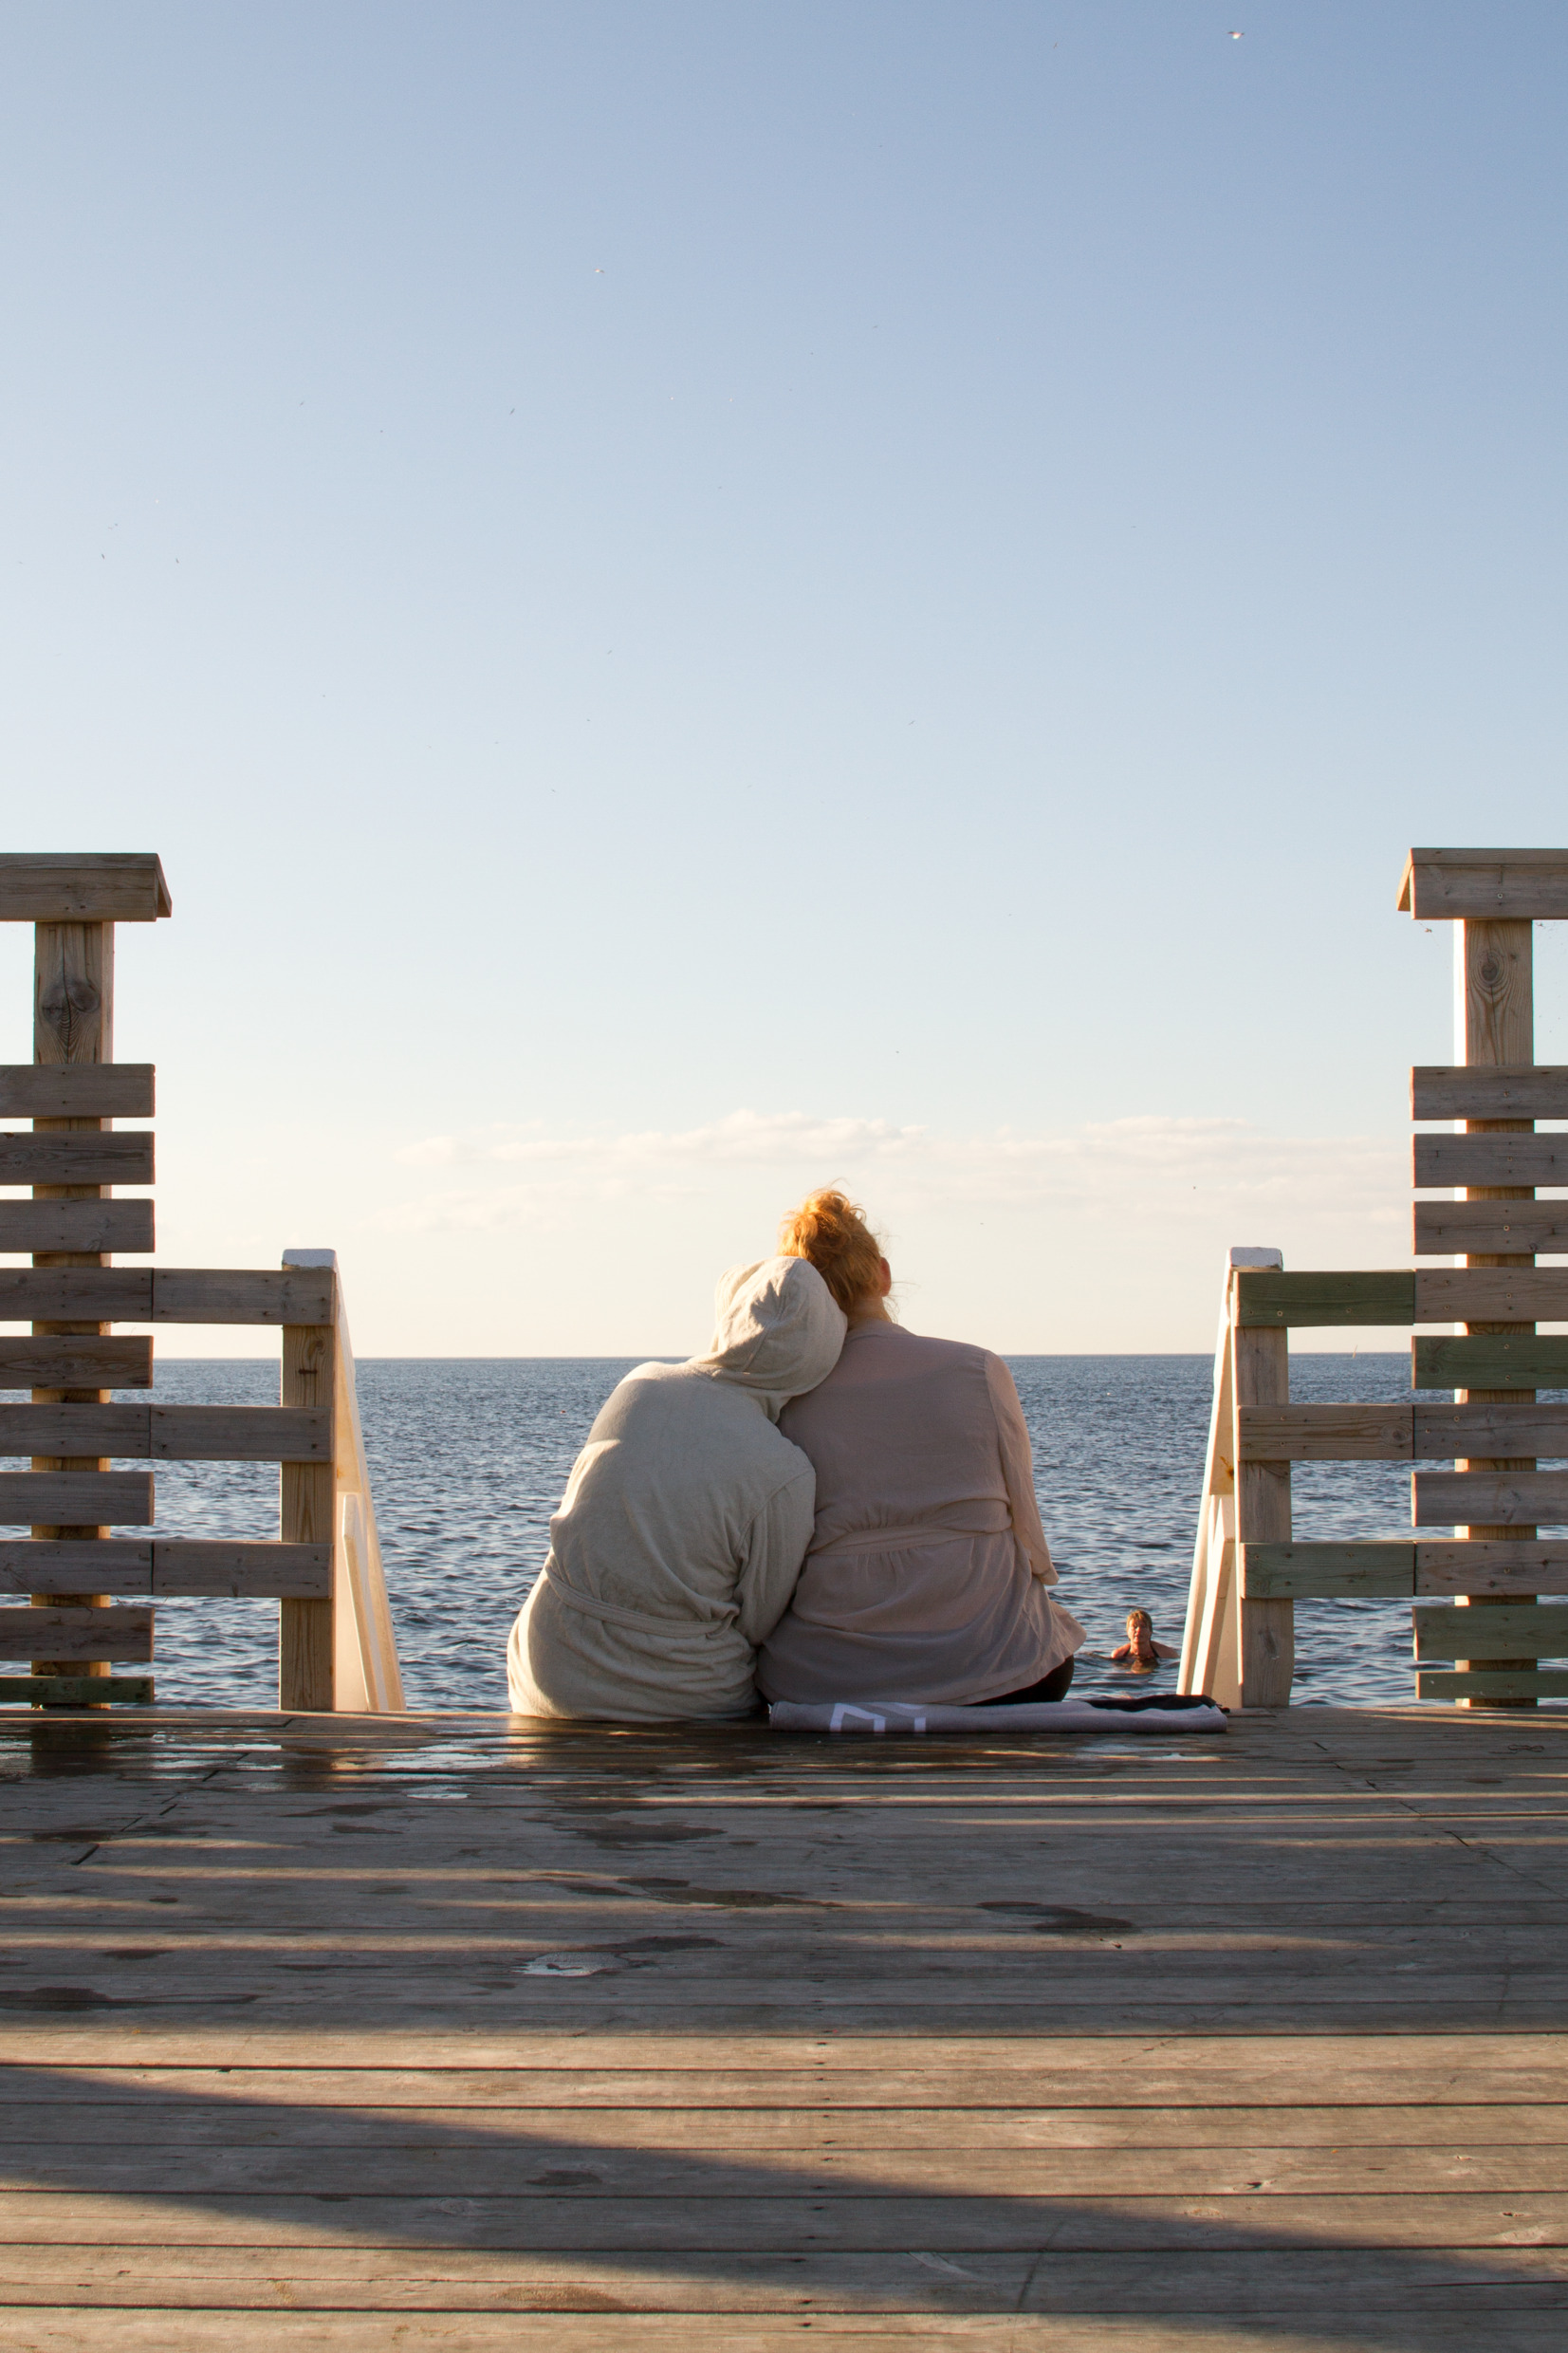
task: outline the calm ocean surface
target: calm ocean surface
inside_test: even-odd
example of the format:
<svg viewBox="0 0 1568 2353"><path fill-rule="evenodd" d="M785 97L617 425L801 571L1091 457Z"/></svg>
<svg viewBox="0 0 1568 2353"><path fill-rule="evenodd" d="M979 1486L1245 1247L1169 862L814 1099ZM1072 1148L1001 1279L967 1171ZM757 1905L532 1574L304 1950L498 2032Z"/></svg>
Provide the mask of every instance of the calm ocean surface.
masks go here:
<svg viewBox="0 0 1568 2353"><path fill-rule="evenodd" d="M507 1631L547 1550L549 1516L597 1410L631 1359L361 1361L359 1386L385 1566L410 1706L504 1709ZM1021 1357L1010 1360L1034 1441L1038 1491L1065 1600L1090 1632L1079 1667L1079 1687L1126 1687L1106 1658L1131 1605L1151 1609L1158 1640L1180 1642L1209 1409L1209 1357ZM276 1603L174 1602L158 1609L157 1695L171 1704L274 1705ZM1299 1603L1297 1696L1301 1702L1411 1701L1410 1609L1400 1603ZM276 1467L160 1464L156 1473L159 1532L170 1535L277 1536ZM1392 1465L1298 1465L1294 1480L1296 1531L1301 1539L1409 1537L1409 1469ZM1409 1356L1393 1354L1293 1357L1292 1394L1301 1400L1377 1401L1409 1398ZM159 1360L157 1397L165 1402L275 1402L276 1363Z"/></svg>

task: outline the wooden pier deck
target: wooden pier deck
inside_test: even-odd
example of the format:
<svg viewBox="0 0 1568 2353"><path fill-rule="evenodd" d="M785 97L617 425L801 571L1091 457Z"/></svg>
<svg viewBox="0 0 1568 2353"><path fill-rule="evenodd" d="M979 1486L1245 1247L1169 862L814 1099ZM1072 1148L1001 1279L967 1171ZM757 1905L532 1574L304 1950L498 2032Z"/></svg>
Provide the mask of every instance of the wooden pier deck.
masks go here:
<svg viewBox="0 0 1568 2353"><path fill-rule="evenodd" d="M1304 1709L1239 1720L1221 1741L890 1741L524 1728L502 1717L10 1716L0 1725L4 2196L0 2346L45 2349L579 2349L922 2344L1112 2353L1346 2347L1558 2353L1568 2338L1568 2081L1559 2036L1568 1984L1568 1716Z"/></svg>

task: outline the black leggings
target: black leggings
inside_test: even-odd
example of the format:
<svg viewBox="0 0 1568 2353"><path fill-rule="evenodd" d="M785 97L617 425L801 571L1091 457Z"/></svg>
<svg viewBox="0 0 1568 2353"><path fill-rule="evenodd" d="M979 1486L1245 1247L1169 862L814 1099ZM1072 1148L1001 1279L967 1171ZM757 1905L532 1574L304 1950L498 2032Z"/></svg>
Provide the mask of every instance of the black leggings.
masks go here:
<svg viewBox="0 0 1568 2353"><path fill-rule="evenodd" d="M1073 1679L1075 1659L1070 1656L1045 1677L1028 1687L972 1704L984 1706L996 1706L1060 1701L1065 1697Z"/></svg>

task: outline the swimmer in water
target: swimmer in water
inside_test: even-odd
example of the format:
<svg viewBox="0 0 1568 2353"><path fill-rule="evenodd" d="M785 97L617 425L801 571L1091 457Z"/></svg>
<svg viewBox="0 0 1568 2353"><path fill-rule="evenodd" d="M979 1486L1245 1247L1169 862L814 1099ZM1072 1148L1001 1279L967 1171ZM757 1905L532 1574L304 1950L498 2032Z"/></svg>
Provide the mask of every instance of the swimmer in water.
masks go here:
<svg viewBox="0 0 1568 2353"><path fill-rule="evenodd" d="M1152 1673L1161 1660L1177 1656L1175 1648L1153 1640L1152 1617L1145 1609L1135 1608L1129 1612L1126 1621L1127 1641L1116 1648L1111 1655L1112 1660L1136 1673Z"/></svg>

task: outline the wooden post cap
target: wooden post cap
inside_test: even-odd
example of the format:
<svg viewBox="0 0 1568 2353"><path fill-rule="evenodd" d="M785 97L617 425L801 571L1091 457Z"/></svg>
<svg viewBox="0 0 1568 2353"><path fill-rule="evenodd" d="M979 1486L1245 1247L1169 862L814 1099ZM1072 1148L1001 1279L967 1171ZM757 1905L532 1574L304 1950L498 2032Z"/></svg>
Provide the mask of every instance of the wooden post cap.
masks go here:
<svg viewBox="0 0 1568 2353"><path fill-rule="evenodd" d="M0 854L0 920L48 923L150 921L172 915L172 900L158 856L152 853L94 855L54 854Z"/></svg>
<svg viewBox="0 0 1568 2353"><path fill-rule="evenodd" d="M1418 919L1568 919L1568 848L1503 848L1417 847L1409 851L1401 880L1397 906Z"/></svg>

